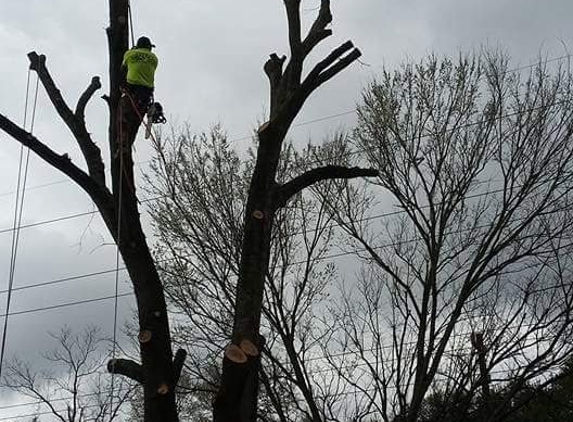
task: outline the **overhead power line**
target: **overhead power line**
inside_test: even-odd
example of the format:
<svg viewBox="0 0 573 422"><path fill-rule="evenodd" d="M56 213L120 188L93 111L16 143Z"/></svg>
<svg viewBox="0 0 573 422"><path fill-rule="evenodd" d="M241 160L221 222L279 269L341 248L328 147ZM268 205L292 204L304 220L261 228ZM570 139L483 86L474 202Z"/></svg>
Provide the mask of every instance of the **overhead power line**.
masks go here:
<svg viewBox="0 0 573 422"><path fill-rule="evenodd" d="M110 300L117 298L114 294L110 296L100 297L96 298L74 301L66 303L55 305L42 307L19 311L13 311L7 314L1 314L0 318L4 318L8 316L12 316L28 314L42 312L52 310L59 309L92 303ZM133 296L133 292L127 292L116 295L118 298L122 298L126 297Z"/></svg>
<svg viewBox="0 0 573 422"><path fill-rule="evenodd" d="M21 311L0 315L0 318L13 315L17 315L33 313L63 308L83 304L114 299L115 295L111 296L97 298L78 301ZM358 248L349 252L341 252L320 257L307 259L290 263L291 266L298 265L304 265L310 262L320 262L353 255L362 252L368 252L367 248ZM37 284L37 285L27 287L31 288L62 283L68 281L89 277L96 275L114 273L117 271L124 271L126 267L119 267L94 273L79 275ZM404 240L390 243L371 248L376 251L410 243L420 240L422 240L418 238ZM461 234L471 230L487 228L489 224L484 225L462 230L451 231L447 233L448 235ZM529 293L542 292L560 288L560 286L554 286L546 288L538 289ZM155 260L156 264L175 260L177 258L167 258L160 260ZM133 293L125 292L116 297L127 297Z"/></svg>
<svg viewBox="0 0 573 422"><path fill-rule="evenodd" d="M0 350L0 380L2 372L9 325L9 317L11 304L12 292L15 276L17 258L19 247L23 213L24 208L27 180L29 172L30 156L30 149L26 149L24 154L24 146L21 144L17 182L17 190L14 208L14 215L9 274L6 307L6 315L3 326L2 339ZM33 133L35 124L39 86L39 75L36 80L30 127L30 133ZM23 126L26 127L28 114L28 105L30 92L31 68L28 68L27 78L26 95Z"/></svg>
<svg viewBox="0 0 573 422"><path fill-rule="evenodd" d="M116 270L116 268L109 268L109 269L69 276L23 286L16 287L12 288L14 292L61 284L86 278L102 275L113 274ZM405 210L397 210L382 213L355 220L356 223L361 223L370 221L374 221L405 213ZM502 189L496 189L477 194L467 196L466 199L475 199L489 195L502 192ZM286 237L298 235L302 235L316 232L318 229L307 229L309 230L299 231L292 233L285 234ZM339 223L330 223L328 228L340 227ZM154 262L159 263L168 261L168 259L161 259ZM5 294L8 290L0 290L0 295ZM119 270L125 271L127 267L120 267ZM349 255L350 253L344 253Z"/></svg>
<svg viewBox="0 0 573 422"><path fill-rule="evenodd" d="M98 211L87 211L57 218L36 223L30 223L21 226L21 229L29 228L73 219L98 213ZM525 111L529 112L546 109L558 105L564 105L572 102L568 100L563 100L541 106L525 110ZM483 120L462 125L451 130L452 131L474 126L484 123ZM494 118L493 121L500 121L505 118L513 117L524 111L518 111ZM344 155L348 157L369 151L366 148L361 150L353 151ZM152 198L147 198L140 201L141 203L152 201L163 198L168 197L168 195L163 195ZM307 164L317 164L329 162L330 160L321 159L307 162ZM8 228L0 230L0 234L9 233L13 232L14 228ZM422 135L421 138L429 137L431 135Z"/></svg>

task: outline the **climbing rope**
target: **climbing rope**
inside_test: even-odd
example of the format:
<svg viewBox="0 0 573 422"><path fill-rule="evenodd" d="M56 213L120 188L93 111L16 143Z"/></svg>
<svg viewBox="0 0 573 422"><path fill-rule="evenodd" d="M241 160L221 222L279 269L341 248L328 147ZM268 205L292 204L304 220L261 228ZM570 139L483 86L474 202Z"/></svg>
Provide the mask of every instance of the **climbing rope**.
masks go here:
<svg viewBox="0 0 573 422"><path fill-rule="evenodd" d="M7 294L6 308L3 327L2 341L0 351L0 379L1 377L6 347L8 325L12 295L16 267L17 255L19 245L24 205L25 194L30 158L30 151L28 148L24 158L24 146L21 144L20 151L15 204L11 246L11 253L9 275ZM23 125L26 130L28 113L30 92L31 69L28 67ZM30 127L30 134L33 134L34 129L39 88L39 76L36 80Z"/></svg>
<svg viewBox="0 0 573 422"><path fill-rule="evenodd" d="M119 285L120 259L121 226L122 216L123 188L124 164L124 149L123 128L123 112L122 99L120 99L118 110L118 138L119 140L117 153L119 154L120 163L119 174L119 183L117 213L117 229L116 252L115 284L114 303L113 332L112 355L112 362L115 362L117 347L117 331L118 309ZM112 371L110 394L110 422L113 418L113 410L115 373Z"/></svg>
<svg viewBox="0 0 573 422"><path fill-rule="evenodd" d="M118 309L119 285L120 257L121 228L122 214L123 190L124 162L124 149L123 126L122 99L120 98L117 114L118 124L118 138L119 140L117 152L120 156L119 181L117 223L116 257L115 280L114 305L113 328L112 362L115 362L117 349L117 331ZM128 0L127 4L129 24L128 22L131 40L131 47L135 46L135 41L133 19L131 4L131 0ZM110 422L111 422L114 416L113 405L114 399L113 395L114 393L115 373L112 371L110 394Z"/></svg>
<svg viewBox="0 0 573 422"><path fill-rule="evenodd" d="M134 28L133 21L131 3L132 2L128 1L128 12L129 24L131 40L131 47L135 46Z"/></svg>

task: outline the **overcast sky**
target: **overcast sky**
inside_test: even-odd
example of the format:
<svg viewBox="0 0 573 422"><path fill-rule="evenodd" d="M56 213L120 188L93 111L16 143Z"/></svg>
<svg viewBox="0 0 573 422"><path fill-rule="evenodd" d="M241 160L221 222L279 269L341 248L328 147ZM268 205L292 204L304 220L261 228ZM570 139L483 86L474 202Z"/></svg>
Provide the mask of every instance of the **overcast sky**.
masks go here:
<svg viewBox="0 0 573 422"><path fill-rule="evenodd" d="M460 51L477 50L484 45L504 48L511 54L515 66L529 64L541 54L550 57L563 56L573 45L572 25L573 1L565 0L333 0L334 34L317 52L316 59L349 38L363 51L362 64L355 64L312 97L297 122L302 123L352 110L359 99L361 88L384 66L391 69L406 59L416 60L430 53L455 56ZM286 53L286 23L281 0L211 0L207 1L173 0L165 8L161 2L149 0L132 0L136 36L148 35L156 45L160 63L156 78L156 97L162 102L171 121L188 121L194 131L208 130L209 125L219 122L227 129L231 140L247 136L268 110L268 89L262 66L269 53ZM49 68L67 100L73 105L93 75L100 75L107 91L107 64L105 29L107 25L107 0L0 0L0 70L0 113L22 123L28 61L25 54L34 50L47 56ZM112 269L115 265L115 251L98 217L90 221L90 215L61 222L41 225L22 230L15 281L16 288L75 275ZM89 322L101 325L106 332L111 333L113 301L106 300L80 306L14 316L10 318L8 353L31 358L48 345L46 332L65 324L80 328ZM35 223L93 210L87 197L60 174L33 157L31 161L23 223ZM11 311L15 312L112 295L114 290L114 275L110 273L51 286L18 291L14 294ZM19 150L19 145L0 132L0 291L7 288L11 235L1 230L11 228ZM59 152L67 152L79 163L79 156L71 138L49 105L44 93L40 92L35 129L37 136ZM305 142L310 138L320 141L325 135L353 122L353 114L348 114L315 124L307 124L294 128L290 135L296 141ZM96 98L88 108L88 126L100 144L105 145L106 111L103 101ZM303 16L307 24L315 16L318 0L305 0ZM137 161L149 159L150 148L142 138L137 144ZM122 317L128 316L132 299L120 299ZM27 413L31 409L19 408L13 411L0 410L0 417ZM23 399L4 395L0 400L0 405ZM122 273L120 292L131 291ZM6 294L0 295L0 313L5 313Z"/></svg>

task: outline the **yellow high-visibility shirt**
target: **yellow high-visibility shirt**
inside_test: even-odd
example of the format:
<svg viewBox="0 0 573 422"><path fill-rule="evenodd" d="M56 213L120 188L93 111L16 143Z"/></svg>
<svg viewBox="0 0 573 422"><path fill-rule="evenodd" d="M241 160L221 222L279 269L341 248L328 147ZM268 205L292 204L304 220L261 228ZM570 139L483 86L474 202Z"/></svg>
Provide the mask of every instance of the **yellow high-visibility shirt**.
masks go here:
<svg viewBox="0 0 573 422"><path fill-rule="evenodd" d="M158 65L158 58L151 50L144 48L135 48L127 51L124 55L122 66L127 66L127 82L130 84L144 86L150 88L154 88L154 77L155 71Z"/></svg>

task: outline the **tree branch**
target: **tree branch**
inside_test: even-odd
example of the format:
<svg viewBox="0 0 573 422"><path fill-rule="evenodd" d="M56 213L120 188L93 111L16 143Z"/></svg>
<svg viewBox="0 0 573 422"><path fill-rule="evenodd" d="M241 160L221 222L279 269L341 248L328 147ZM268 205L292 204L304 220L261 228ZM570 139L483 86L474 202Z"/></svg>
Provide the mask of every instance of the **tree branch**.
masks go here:
<svg viewBox="0 0 573 422"><path fill-rule="evenodd" d="M300 8L301 0L283 0L284 2L287 14L289 41L291 52L291 57L299 56L301 52L301 29Z"/></svg>
<svg viewBox="0 0 573 422"><path fill-rule="evenodd" d="M37 72L39 78L57 112L73 134L80 148L88 166L88 172L98 184L105 187L105 174L104 165L99 147L94 143L86 127L84 120L79 118L78 115L73 113L66 103L45 65L46 57L35 52L31 52L27 55L30 61L30 68ZM91 83L78 102L78 108L81 113L84 109L89 99L97 89L99 81L94 78Z"/></svg>
<svg viewBox="0 0 573 422"><path fill-rule="evenodd" d="M122 375L139 383L143 384L145 380L143 369L141 365L131 360L125 359L112 359L107 363L107 368L110 373Z"/></svg>
<svg viewBox="0 0 573 422"><path fill-rule="evenodd" d="M306 56L323 40L331 36L333 31L329 29L325 29L315 33L310 33L304 41L302 45L303 45L303 55Z"/></svg>
<svg viewBox="0 0 573 422"><path fill-rule="evenodd" d="M274 115L279 105L278 94L279 89L281 82L283 74L283 66L286 59L286 55L279 58L277 54L273 53L267 61L264 66L264 70L269 79L270 87L270 92L271 116Z"/></svg>
<svg viewBox="0 0 573 422"><path fill-rule="evenodd" d="M0 128L9 135L24 146L29 148L42 159L68 176L86 191L100 209L108 207L113 207L113 199L111 194L107 188L96 183L92 177L91 177L73 163L67 154L60 155L58 154L35 137L14 123L4 115L0 114Z"/></svg>
<svg viewBox="0 0 573 422"><path fill-rule="evenodd" d="M315 88L321 85L331 79L346 68L356 60L361 57L362 53L357 47L346 56L342 58L335 64L331 67L319 75L319 76L315 82Z"/></svg>
<svg viewBox="0 0 573 422"><path fill-rule="evenodd" d="M354 44L349 40L334 50L324 59L320 62L316 64L303 83L303 88L308 95L322 84L330 79L339 73L361 56L361 52L356 47L353 50ZM341 57L347 52L352 49L353 49L348 55ZM335 61L339 59L340 59L336 64Z"/></svg>
<svg viewBox="0 0 573 422"><path fill-rule="evenodd" d="M94 76L90 84L86 89L79 99L76 107L75 114L76 118L83 122L85 121L85 109L88 103L97 90L101 89L102 85L98 76Z"/></svg>
<svg viewBox="0 0 573 422"><path fill-rule="evenodd" d="M302 44L303 46L303 53L305 57L309 54L311 50L323 40L333 34L331 33L333 32L325 27L332 22L332 16L330 8L330 0L322 0L319 13L308 34Z"/></svg>
<svg viewBox="0 0 573 422"><path fill-rule="evenodd" d="M287 201L292 197L304 189L320 181L331 179L347 179L361 177L376 177L380 173L375 169L367 169L356 167L351 168L340 166L329 165L323 167L312 169L281 186L276 191L274 201L275 207L280 207L285 206Z"/></svg>

